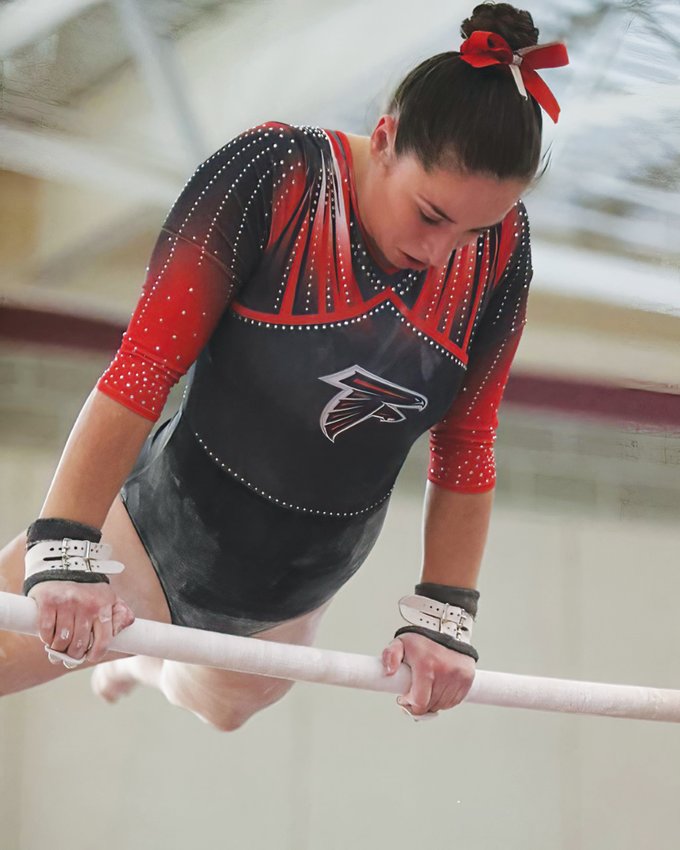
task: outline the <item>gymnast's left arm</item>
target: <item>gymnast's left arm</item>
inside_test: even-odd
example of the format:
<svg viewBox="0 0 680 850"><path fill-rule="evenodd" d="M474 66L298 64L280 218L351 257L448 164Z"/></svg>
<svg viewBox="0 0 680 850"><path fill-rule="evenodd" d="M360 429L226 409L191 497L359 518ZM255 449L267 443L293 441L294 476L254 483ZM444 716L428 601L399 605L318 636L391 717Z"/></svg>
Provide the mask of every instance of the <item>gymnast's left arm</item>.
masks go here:
<svg viewBox="0 0 680 850"><path fill-rule="evenodd" d="M387 674L394 674L403 661L412 668L411 688L399 701L413 716L432 714L462 702L472 685L478 656L472 642L471 634L479 599L477 584L488 532L496 476L494 446L498 424L498 410L526 320L526 306L532 271L526 212L520 202L506 222L515 238L510 256L494 288L470 348L468 369L462 388L445 417L430 431L430 462L424 510L423 562L420 583L416 585L415 594L401 599L398 607L407 622L383 652L383 664Z"/></svg>
<svg viewBox="0 0 680 850"><path fill-rule="evenodd" d="M423 550L424 554L421 581L416 587L416 594L403 600L400 605L412 621L418 622L420 608L428 608L428 603L416 603L420 599L450 600L450 611L457 617L462 609L470 616L469 627L477 608L478 593L476 587L484 549L493 499L493 490L476 493L459 493L428 481L425 498ZM438 633L435 640L427 636L428 628L437 625L437 620L426 620L427 626L405 626L383 651L383 663L387 674L394 674L402 662L406 662L412 669L411 688L398 701L411 715L420 716L456 706L465 698L473 682L477 655L470 644L459 638L470 638L470 629L456 637L456 626L452 623L451 634Z"/></svg>

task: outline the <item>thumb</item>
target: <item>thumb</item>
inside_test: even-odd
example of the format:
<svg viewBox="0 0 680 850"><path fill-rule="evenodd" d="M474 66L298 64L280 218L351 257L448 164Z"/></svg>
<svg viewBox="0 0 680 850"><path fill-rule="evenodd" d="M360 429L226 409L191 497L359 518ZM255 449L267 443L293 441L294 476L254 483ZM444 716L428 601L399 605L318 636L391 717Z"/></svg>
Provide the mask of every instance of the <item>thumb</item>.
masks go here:
<svg viewBox="0 0 680 850"><path fill-rule="evenodd" d="M112 615L112 627L113 635L115 636L125 628L134 622L134 614L122 600L118 600L113 604Z"/></svg>
<svg viewBox="0 0 680 850"><path fill-rule="evenodd" d="M404 657L404 646L401 640L395 637L383 651L382 656L382 660L383 666L387 675L392 675L397 672Z"/></svg>

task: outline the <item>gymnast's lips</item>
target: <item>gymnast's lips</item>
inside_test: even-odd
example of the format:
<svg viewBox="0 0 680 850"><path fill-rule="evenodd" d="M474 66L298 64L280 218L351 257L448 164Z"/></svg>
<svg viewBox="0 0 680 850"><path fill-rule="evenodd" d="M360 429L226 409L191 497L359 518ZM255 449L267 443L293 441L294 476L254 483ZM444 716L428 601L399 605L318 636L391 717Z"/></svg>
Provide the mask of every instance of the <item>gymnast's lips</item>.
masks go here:
<svg viewBox="0 0 680 850"><path fill-rule="evenodd" d="M408 254L400 249L401 253L408 262L408 267L417 270L421 271L427 269L429 266L429 264L425 263L418 259Z"/></svg>

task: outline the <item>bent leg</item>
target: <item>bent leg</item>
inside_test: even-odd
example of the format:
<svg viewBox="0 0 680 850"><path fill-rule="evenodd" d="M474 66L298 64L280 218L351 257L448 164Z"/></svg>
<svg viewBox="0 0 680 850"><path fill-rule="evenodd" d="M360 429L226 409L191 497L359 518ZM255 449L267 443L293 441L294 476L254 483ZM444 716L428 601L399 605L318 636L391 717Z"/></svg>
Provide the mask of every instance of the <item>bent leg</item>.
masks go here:
<svg viewBox="0 0 680 850"><path fill-rule="evenodd" d="M257 711L277 701L292 687L293 682L259 676L142 657L121 658L120 654L110 653L95 672L95 690L112 701L138 683L148 684L161 690L171 703L191 711L207 722L223 730L236 729ZM115 500L103 528L103 539L112 544L116 558L126 565L124 573L111 577L112 584L138 617L169 623L171 618L160 583L138 536L120 499ZM20 691L73 672L60 665L50 665L41 642L35 637L0 631L0 696ZM320 620L326 608L326 604L314 611L256 635L258 639L309 645L313 642ZM24 575L25 534L21 533L0 552L0 590L20 594ZM94 666L86 663L78 671Z"/></svg>
<svg viewBox="0 0 680 850"><path fill-rule="evenodd" d="M292 681L171 662L164 662L160 678L161 689L170 702L191 711L205 721L222 731L232 731L240 727L254 714L282 698L293 685ZM310 646L313 641L322 617L329 602L314 611L256 635L256 639Z"/></svg>
<svg viewBox="0 0 680 850"><path fill-rule="evenodd" d="M98 668L93 675L93 686L96 692L110 701L114 701L137 684L145 684L159 689L171 704L189 710L201 719L222 731L234 731L255 713L281 699L293 685L291 681L176 662L140 657L119 660ZM257 634L253 638L309 646L313 641L322 616L329 602L314 611Z"/></svg>

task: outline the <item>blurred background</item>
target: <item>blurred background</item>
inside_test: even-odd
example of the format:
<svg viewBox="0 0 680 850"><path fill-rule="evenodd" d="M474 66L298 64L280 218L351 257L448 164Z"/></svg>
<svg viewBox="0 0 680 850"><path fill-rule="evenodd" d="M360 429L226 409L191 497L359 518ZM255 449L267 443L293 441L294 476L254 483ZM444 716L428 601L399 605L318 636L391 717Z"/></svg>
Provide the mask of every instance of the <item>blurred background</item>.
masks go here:
<svg viewBox="0 0 680 850"><path fill-rule="evenodd" d="M499 438L497 499L483 573L476 639L483 669L679 688L680 500L680 7L675 0L534 0L530 7L544 41L565 39L573 64L544 74L564 110L557 129L546 122L551 169L525 200L532 224L535 274L526 329L503 405ZM152 244L169 207L197 164L244 128L268 119L369 133L393 86L421 58L459 45L458 26L474 5L456 0L110 0L6 0L0 3L0 535L7 541L36 516L73 419L117 345L139 292ZM220 734L150 692L137 691L114 709L91 696L87 673L0 702L0 846L1 850L182 849L195 846L293 850L464 845L468 850L677 848L680 831L680 738L671 725L464 706L429 724L413 724L386 696L304 685L235 734ZM399 624L396 602L417 579L420 554L420 510L427 463L425 442L417 445L398 485L384 534L370 560L338 597L320 630L320 646L377 654Z"/></svg>

